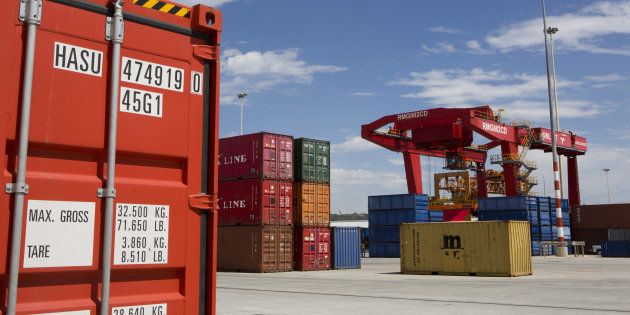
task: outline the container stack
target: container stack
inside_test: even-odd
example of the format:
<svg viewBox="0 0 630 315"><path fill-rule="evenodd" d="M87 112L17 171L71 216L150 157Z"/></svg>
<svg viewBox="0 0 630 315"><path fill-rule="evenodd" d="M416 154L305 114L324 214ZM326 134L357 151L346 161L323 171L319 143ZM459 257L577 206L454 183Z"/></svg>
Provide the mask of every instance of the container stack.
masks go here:
<svg viewBox="0 0 630 315"><path fill-rule="evenodd" d="M400 257L400 224L405 223L432 222L443 222L443 211L431 211L427 208L429 204L428 195L422 194L399 194L394 195L369 196L368 199L369 243L369 251L370 257Z"/></svg>
<svg viewBox="0 0 630 315"><path fill-rule="evenodd" d="M294 211L293 215L295 227L294 234L294 269L302 271L327 270L331 269L331 241L330 218L330 143L327 141L303 138L293 140L294 152L293 158L295 179L293 193L293 203Z"/></svg>
<svg viewBox="0 0 630 315"><path fill-rule="evenodd" d="M218 243L218 269L224 271L263 272L276 272L291 271L293 267L293 206L292 202L293 190L293 138L289 136L263 132L259 133L220 139L219 148L219 193L218 202L219 220Z"/></svg>
<svg viewBox="0 0 630 315"><path fill-rule="evenodd" d="M539 241L552 241L557 239L557 231L555 215L555 210L553 198L548 197L520 196L502 197L484 198L478 200L478 215L479 221L514 220L528 221L530 224L532 255L540 255ZM563 200L563 224L565 240L570 243L571 241L570 223L568 201ZM573 250L569 245L569 251Z"/></svg>
<svg viewBox="0 0 630 315"><path fill-rule="evenodd" d="M602 242L620 240L624 239L610 230L626 229L630 229L630 204L625 204L582 205L573 207L571 213L573 239L577 241L584 241L586 244L585 251L592 253L598 253L595 249L602 245Z"/></svg>

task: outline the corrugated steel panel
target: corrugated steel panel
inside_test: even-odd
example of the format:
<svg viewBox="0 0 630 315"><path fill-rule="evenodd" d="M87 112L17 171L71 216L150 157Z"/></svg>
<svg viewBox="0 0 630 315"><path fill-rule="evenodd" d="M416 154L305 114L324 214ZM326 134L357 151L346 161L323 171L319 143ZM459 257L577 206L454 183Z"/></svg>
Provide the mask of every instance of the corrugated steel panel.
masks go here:
<svg viewBox="0 0 630 315"><path fill-rule="evenodd" d="M294 175L296 181L301 181L321 183L330 183L330 142L328 141L303 138L294 139Z"/></svg>
<svg viewBox="0 0 630 315"><path fill-rule="evenodd" d="M219 200L218 198L219 221L219 225L292 225L293 221L293 205L292 201L293 193L293 184L291 181L262 179L249 179L244 180L225 182L219 182Z"/></svg>
<svg viewBox="0 0 630 315"><path fill-rule="evenodd" d="M604 257L630 257L630 241L602 241L601 256Z"/></svg>
<svg viewBox="0 0 630 315"><path fill-rule="evenodd" d="M201 249L202 221L206 218L201 208L215 208L214 199L195 196L201 192L216 195L216 160L219 112L218 97L218 62L207 55L196 55L198 47L214 50L221 26L220 12L201 5L192 10L194 18L184 18L129 4L122 8L125 20L119 85L110 85L113 44L105 39L107 18L112 16L111 0L59 1L43 0L41 22L36 28L26 181L31 189L25 199L24 214L17 297L17 314L42 314L69 311L96 313L101 302L103 233L105 200L97 196L97 189L105 187L109 123L109 92L119 90L116 153L116 172L110 303L113 308L124 307L136 312L139 305L161 304L160 310L172 314L200 314L201 263L207 253ZM1 188L15 181L19 130L21 89L27 27L18 20L20 1L4 1L0 16L1 57L0 102L0 144ZM14 195L1 193L0 201L0 301L7 301L8 258ZM213 260L214 239L208 239L208 278L213 278ZM207 314L212 314L214 286L208 281ZM210 235L214 235L213 222L209 221ZM214 25L207 24L206 16L213 19ZM197 16L205 16L201 24Z"/></svg>
<svg viewBox="0 0 630 315"><path fill-rule="evenodd" d="M294 224L297 226L329 226L330 222L330 188L329 184L301 182L295 182L294 185L293 202L294 212Z"/></svg>
<svg viewBox="0 0 630 315"><path fill-rule="evenodd" d="M368 196L368 210L381 210L404 209L428 209L428 195L424 194L397 194L393 195Z"/></svg>
<svg viewBox="0 0 630 315"><path fill-rule="evenodd" d="M380 257L387 258L400 258L400 243L398 242L393 243L389 242L377 242L370 240L369 247L369 257L376 258Z"/></svg>
<svg viewBox="0 0 630 315"><path fill-rule="evenodd" d="M496 221L492 222L458 222L402 224L401 229L401 272L406 273L431 274L475 275L488 276L520 276L532 274L530 226L527 222L519 221Z"/></svg>
<svg viewBox="0 0 630 315"><path fill-rule="evenodd" d="M538 210L538 197L512 196L510 197L501 197L479 198L478 201L478 211L500 211L523 210Z"/></svg>
<svg viewBox="0 0 630 315"><path fill-rule="evenodd" d="M571 222L573 227L579 229L607 229L611 228L616 229L621 228L630 229L630 204L604 204L602 205L584 205L573 207L571 214Z"/></svg>
<svg viewBox="0 0 630 315"><path fill-rule="evenodd" d="M293 180L293 140L291 136L262 132L258 133L219 139L219 180L222 181L257 178Z"/></svg>
<svg viewBox="0 0 630 315"><path fill-rule="evenodd" d="M379 226L375 225L369 227L369 234L370 232L369 240L376 242L396 242L396 243L400 242L400 225L392 226Z"/></svg>
<svg viewBox="0 0 630 315"><path fill-rule="evenodd" d="M332 244L332 265L333 269L357 269L361 268L361 241L360 228L356 227L333 227L331 229L333 241Z"/></svg>
<svg viewBox="0 0 630 315"><path fill-rule="evenodd" d="M279 272L290 271L294 268L292 259L293 253L293 229L288 226L220 226L218 236L218 269L224 271L251 272Z"/></svg>
<svg viewBox="0 0 630 315"><path fill-rule="evenodd" d="M295 270L305 271L322 270L329 270L331 261L331 235L330 228L318 227L296 227L294 237L294 248Z"/></svg>
<svg viewBox="0 0 630 315"><path fill-rule="evenodd" d="M630 229L608 229L608 240L613 241L630 241Z"/></svg>

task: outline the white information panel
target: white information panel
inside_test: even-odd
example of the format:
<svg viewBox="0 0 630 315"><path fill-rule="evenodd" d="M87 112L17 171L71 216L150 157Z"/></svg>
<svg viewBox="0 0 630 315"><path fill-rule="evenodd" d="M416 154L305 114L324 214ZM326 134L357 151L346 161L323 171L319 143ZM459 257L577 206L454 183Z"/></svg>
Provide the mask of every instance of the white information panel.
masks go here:
<svg viewBox="0 0 630 315"><path fill-rule="evenodd" d="M130 204L120 203L116 205L114 264L118 265L135 264L166 264L168 256L168 238L169 216L169 205Z"/></svg>
<svg viewBox="0 0 630 315"><path fill-rule="evenodd" d="M95 202L58 201L40 200L29 200L27 205L26 218L26 228L24 250L24 268L60 267L77 266L91 266L93 262L93 256L95 216Z"/></svg>
<svg viewBox="0 0 630 315"><path fill-rule="evenodd" d="M130 306L118 307L112 308L112 315L167 315L167 304L163 303L163 304L142 305Z"/></svg>

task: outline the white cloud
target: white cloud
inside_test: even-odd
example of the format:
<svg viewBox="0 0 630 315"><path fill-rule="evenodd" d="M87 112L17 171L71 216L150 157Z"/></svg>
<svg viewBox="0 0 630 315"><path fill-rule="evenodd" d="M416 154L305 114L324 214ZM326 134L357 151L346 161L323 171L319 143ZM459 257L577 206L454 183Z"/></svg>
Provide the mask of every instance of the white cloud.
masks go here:
<svg viewBox="0 0 630 315"><path fill-rule="evenodd" d="M430 54L452 53L456 51L455 47L451 44L447 42L439 42L441 43L437 43L434 47L430 47L422 44L421 48L426 52Z"/></svg>
<svg viewBox="0 0 630 315"><path fill-rule="evenodd" d="M376 171L361 169L353 169L333 168L331 171L332 181L338 186L343 186L347 185L352 186L375 186L399 188L401 187L406 188L406 180L403 174L396 172L388 172Z"/></svg>
<svg viewBox="0 0 630 315"><path fill-rule="evenodd" d="M300 58L301 49L291 48L290 49L270 51L256 51L242 52L236 49L229 49L223 52L222 61L222 70L224 77L222 84L222 101L230 103L235 101L234 95L238 91L258 92L271 89L279 85L294 83L303 84L312 83L316 74L333 73L347 70L348 68L331 65L316 65L309 64Z"/></svg>
<svg viewBox="0 0 630 315"><path fill-rule="evenodd" d="M388 162L394 165L399 166L403 166L404 164L404 160L402 158L398 157L399 158L392 158L388 159Z"/></svg>
<svg viewBox="0 0 630 315"><path fill-rule="evenodd" d="M374 96L377 94L373 92L354 92L347 95L354 96L364 96L362 97L370 96Z"/></svg>
<svg viewBox="0 0 630 315"><path fill-rule="evenodd" d="M612 202L628 201L628 193L614 193L621 190L629 191L630 187L627 182L627 173L623 167L625 165L630 165L630 149L623 147L593 143L589 143L589 151L583 156L578 156L578 165L581 195L583 203L592 204L607 202L607 191L603 168L610 168L609 179L612 195ZM528 159L534 160L538 162L538 170L531 173L538 178L539 184L533 189L541 195L544 195L544 189L546 185L546 196L553 196L553 183L552 160L551 154L538 150L533 150L528 153ZM563 182L565 194L565 198L568 198L567 189L568 188L566 159L563 157ZM543 176L545 183L543 185Z"/></svg>
<svg viewBox="0 0 630 315"><path fill-rule="evenodd" d="M237 0L178 0L175 2L178 2L185 5L192 6L199 4L208 5L206 6L215 7L219 7L223 5L231 2L235 2Z"/></svg>
<svg viewBox="0 0 630 315"><path fill-rule="evenodd" d="M466 42L466 46L469 50L470 53L477 54L486 54L491 53L486 49L484 49L479 41L475 40L471 40Z"/></svg>
<svg viewBox="0 0 630 315"><path fill-rule="evenodd" d="M611 45L605 47L602 43L608 38L619 35L624 36L630 35L630 1L602 1L584 7L576 12L553 16L548 16L548 25L559 27L559 32L554 36L554 40L559 50L574 51L583 51L600 54L610 54L630 56L630 46L623 47ZM543 47L544 41L542 34L543 25L540 16L530 19L510 24L487 36L485 40L490 46L503 52L507 52L519 49L539 49Z"/></svg>
<svg viewBox="0 0 630 315"><path fill-rule="evenodd" d="M546 76L527 73L515 73L511 74L496 70L487 70L480 68L475 68L470 70L452 69L441 69L424 72L412 72L407 77L388 83L392 85L419 87L419 91L403 95L404 97L427 100L433 105L456 107L485 104L493 104L498 107L509 109L508 114L514 118L527 117L533 119L541 119L548 116L547 93L547 81ZM597 115L600 111L600 106L586 100L561 100L559 102L561 115L566 118L573 117L591 117ZM558 89L566 89L581 86L581 82L565 80L558 80Z"/></svg>
<svg viewBox="0 0 630 315"><path fill-rule="evenodd" d="M605 75L595 75L585 76L584 78L589 81L601 83L605 83L618 81L622 81L627 79L627 77L617 74L609 74Z"/></svg>
<svg viewBox="0 0 630 315"><path fill-rule="evenodd" d="M335 197L331 199L331 211L336 212L341 211L345 213L361 212L363 213L367 212L367 197L370 195L376 195L400 193L406 193L406 180L404 176L404 172L392 172L375 170L336 168L331 168L331 192Z"/></svg>
<svg viewBox="0 0 630 315"><path fill-rule="evenodd" d="M440 26L436 26L428 29L429 31L437 33L455 34L459 34L462 33L462 32L456 29Z"/></svg>
<svg viewBox="0 0 630 315"><path fill-rule="evenodd" d="M606 128L606 133L613 136L615 138L621 140L630 140L630 130L626 129L616 129L608 128L607 130Z"/></svg>
<svg viewBox="0 0 630 315"><path fill-rule="evenodd" d="M380 148L377 145L365 140L359 136L347 136L343 142L335 144L332 144L331 148L333 152L338 153L356 152L360 152L372 150Z"/></svg>

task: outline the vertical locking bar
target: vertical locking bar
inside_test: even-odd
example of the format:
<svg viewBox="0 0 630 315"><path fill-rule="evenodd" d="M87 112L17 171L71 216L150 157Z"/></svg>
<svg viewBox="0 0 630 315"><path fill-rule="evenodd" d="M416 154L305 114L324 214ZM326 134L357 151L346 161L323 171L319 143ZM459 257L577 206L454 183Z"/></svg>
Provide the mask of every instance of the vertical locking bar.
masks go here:
<svg viewBox="0 0 630 315"><path fill-rule="evenodd" d="M20 265L23 211L25 195L29 192L26 183L26 165L28 150L28 145L32 89L36 32L37 25L41 22L42 0L20 0L20 20L24 22L27 28L22 90L21 111L18 146L18 166L15 186L17 189L13 190L15 196L13 213L14 217L12 229L12 239L11 246L8 291L7 314L14 315L16 311L18 282Z"/></svg>
<svg viewBox="0 0 630 315"><path fill-rule="evenodd" d="M109 102L109 124L107 162L107 181L105 190L100 189L98 194L105 199L105 208L103 230L102 267L102 290L101 297L100 314L105 315L109 314L110 283L111 275L111 264L113 217L114 200L116 196L115 183L116 147L119 89L121 49L124 32L124 25L122 9L123 0L117 0L113 2L114 8L114 13L112 17L108 18L107 25L108 23L106 38L112 42L111 68Z"/></svg>

